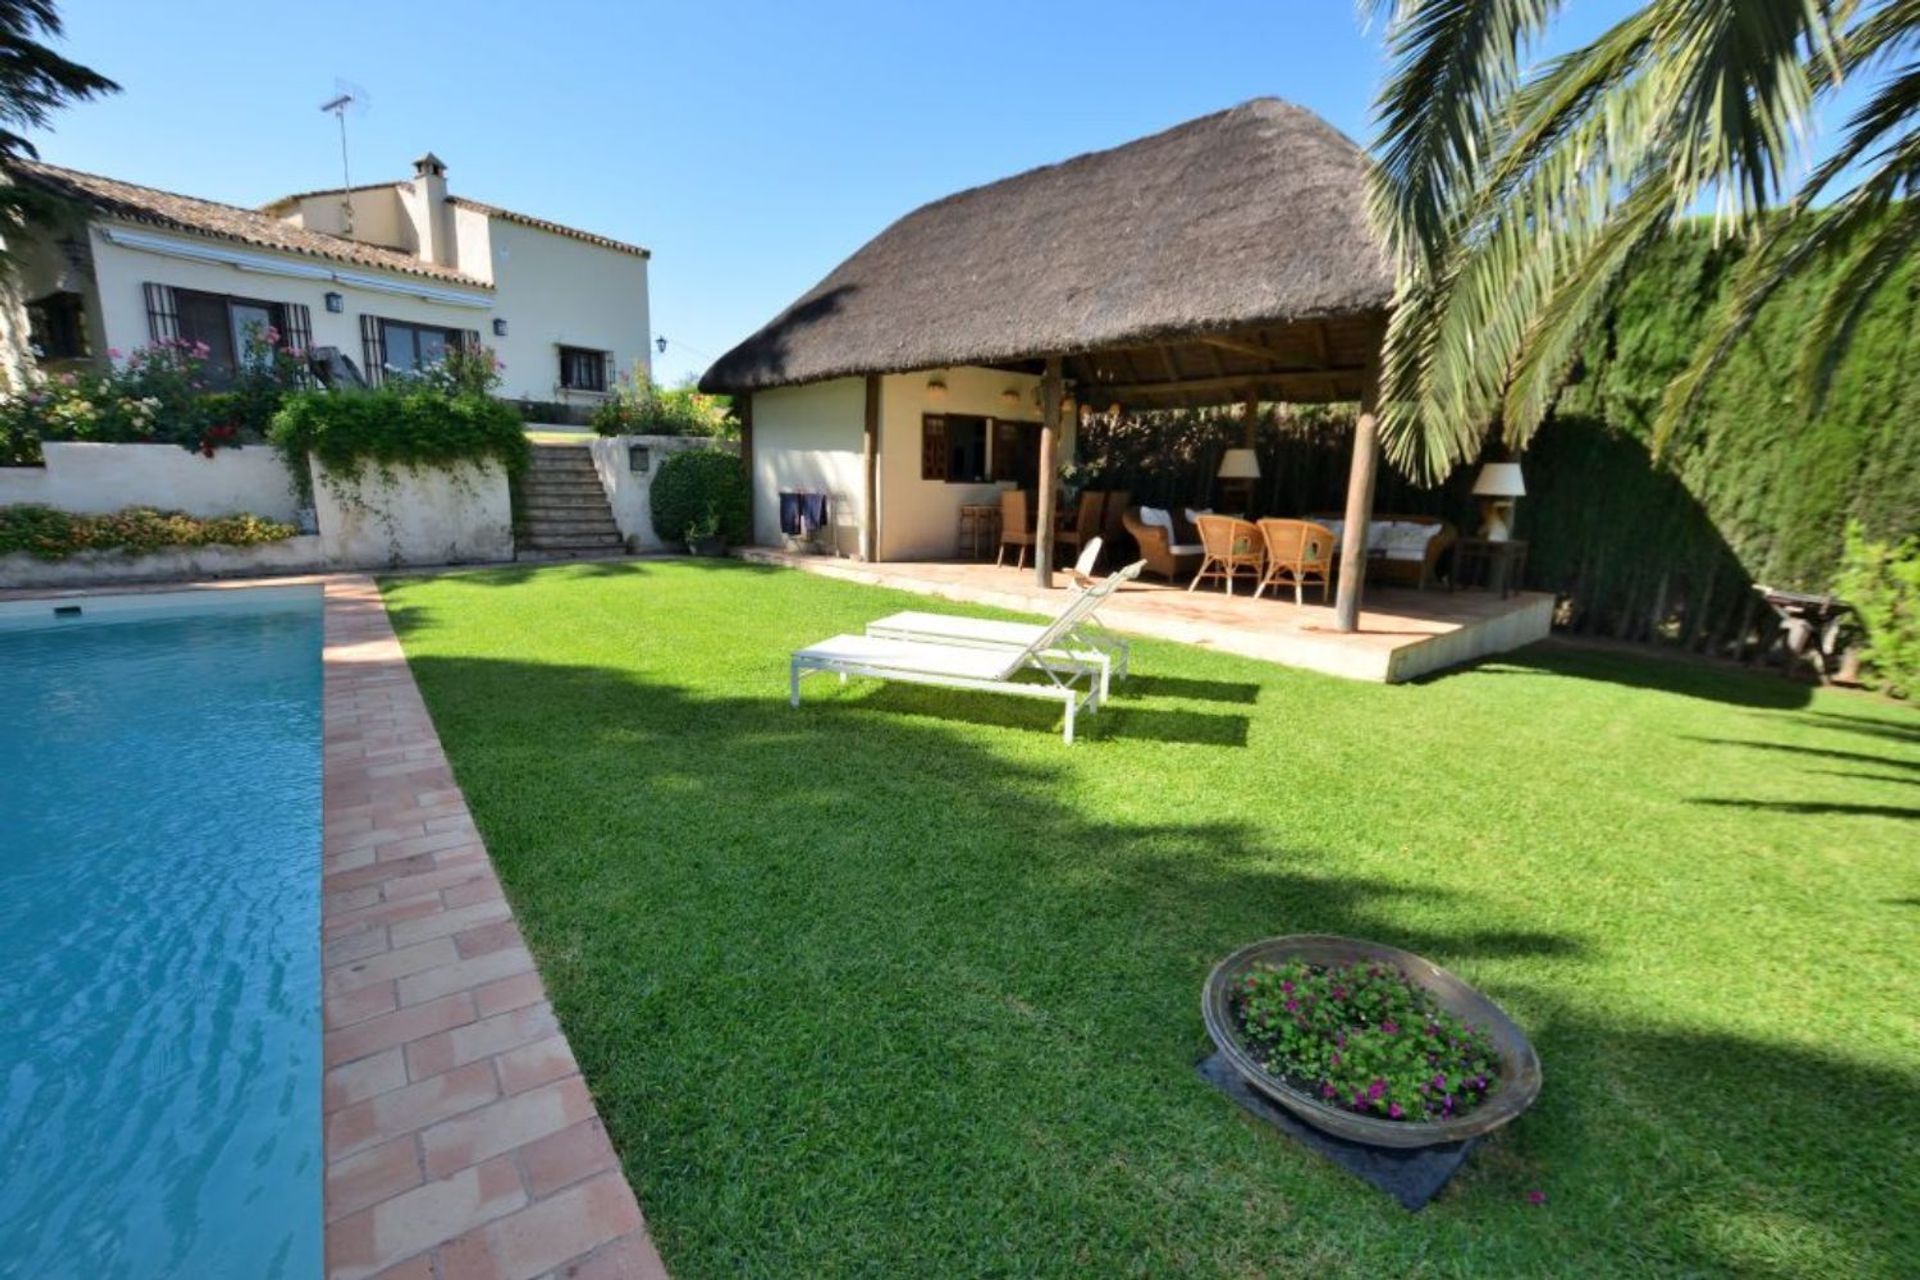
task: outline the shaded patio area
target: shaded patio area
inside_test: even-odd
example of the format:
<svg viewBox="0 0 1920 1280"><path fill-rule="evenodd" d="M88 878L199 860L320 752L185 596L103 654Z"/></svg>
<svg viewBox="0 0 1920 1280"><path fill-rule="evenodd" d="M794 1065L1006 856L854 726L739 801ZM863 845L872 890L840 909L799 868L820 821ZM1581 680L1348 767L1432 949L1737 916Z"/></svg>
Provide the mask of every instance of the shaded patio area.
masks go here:
<svg viewBox="0 0 1920 1280"><path fill-rule="evenodd" d="M1401 682L1546 638L1550 629L1554 599L1546 593L1518 592L1503 599L1495 592L1369 587L1357 630L1343 634L1336 627L1333 607L1309 596L1305 606L1267 596L1257 599L1204 588L1190 593L1183 587L1143 581L1126 585L1101 611L1101 621L1118 632L1186 643L1340 677L1377 682ZM872 563L756 547L735 551L739 558L966 603L1040 614L1056 613L1066 598L1067 580L1053 590L1039 586L1031 572L970 561Z"/></svg>

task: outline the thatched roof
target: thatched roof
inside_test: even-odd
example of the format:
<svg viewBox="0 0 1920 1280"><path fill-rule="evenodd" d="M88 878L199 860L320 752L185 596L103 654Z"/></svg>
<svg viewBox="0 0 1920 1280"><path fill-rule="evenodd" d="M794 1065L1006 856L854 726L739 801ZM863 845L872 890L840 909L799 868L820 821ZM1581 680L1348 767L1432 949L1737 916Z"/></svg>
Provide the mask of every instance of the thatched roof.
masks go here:
<svg viewBox="0 0 1920 1280"><path fill-rule="evenodd" d="M1091 153L932 202L894 223L753 336L719 359L700 382L705 391L749 391L837 377L971 364L998 365L1118 347L1149 347L1234 331L1380 314L1391 299L1391 276L1364 211L1367 159L1357 146L1311 111L1264 97L1107 151Z"/></svg>

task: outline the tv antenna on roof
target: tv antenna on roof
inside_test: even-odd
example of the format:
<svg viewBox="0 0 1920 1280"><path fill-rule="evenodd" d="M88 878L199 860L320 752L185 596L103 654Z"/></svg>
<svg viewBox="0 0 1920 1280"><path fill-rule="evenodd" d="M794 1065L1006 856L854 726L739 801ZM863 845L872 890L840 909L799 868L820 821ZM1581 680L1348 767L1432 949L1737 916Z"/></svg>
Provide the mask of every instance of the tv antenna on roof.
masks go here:
<svg viewBox="0 0 1920 1280"><path fill-rule="evenodd" d="M338 123L341 143L342 177L341 205L344 237L351 238L353 234L352 188L349 165L346 120L349 109L357 117L364 116L370 106L370 97L365 89L351 82L336 77L334 95L318 108L323 112L334 114Z"/></svg>

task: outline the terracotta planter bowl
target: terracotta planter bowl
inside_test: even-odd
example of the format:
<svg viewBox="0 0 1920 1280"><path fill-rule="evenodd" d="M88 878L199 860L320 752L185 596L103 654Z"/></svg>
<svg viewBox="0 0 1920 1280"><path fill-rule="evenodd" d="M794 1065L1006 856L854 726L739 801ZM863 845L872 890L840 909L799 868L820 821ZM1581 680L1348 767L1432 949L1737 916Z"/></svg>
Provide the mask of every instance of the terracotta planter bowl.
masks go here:
<svg viewBox="0 0 1920 1280"><path fill-rule="evenodd" d="M1204 986L1202 1011L1208 1033L1226 1060L1250 1086L1309 1124L1342 1138L1385 1147L1414 1148L1455 1142L1492 1132L1524 1112L1537 1098L1542 1084L1541 1063L1525 1035L1495 1004L1456 977L1412 953L1384 945L1330 935L1292 935L1254 943L1231 954L1215 967ZM1393 1121L1332 1107L1267 1073L1241 1043L1229 998L1234 985L1254 964L1281 964L1292 961L1335 966L1375 960L1395 967L1446 1011L1488 1032L1499 1060L1499 1083L1486 1100L1466 1115L1439 1121Z"/></svg>

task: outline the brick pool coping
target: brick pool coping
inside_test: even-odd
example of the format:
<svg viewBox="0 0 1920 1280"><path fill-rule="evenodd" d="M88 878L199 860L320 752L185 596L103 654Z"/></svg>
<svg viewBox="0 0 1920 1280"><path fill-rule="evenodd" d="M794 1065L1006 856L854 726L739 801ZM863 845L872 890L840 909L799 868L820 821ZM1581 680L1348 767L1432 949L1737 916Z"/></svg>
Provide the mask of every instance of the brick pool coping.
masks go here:
<svg viewBox="0 0 1920 1280"><path fill-rule="evenodd" d="M326 1272L330 1280L601 1280L667 1276L565 1039L371 578L341 574L325 578L323 939Z"/></svg>

